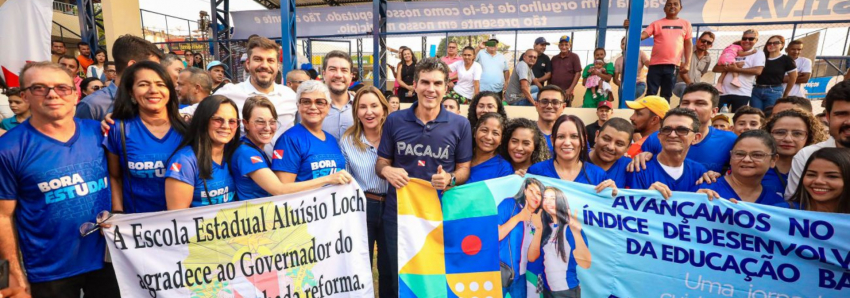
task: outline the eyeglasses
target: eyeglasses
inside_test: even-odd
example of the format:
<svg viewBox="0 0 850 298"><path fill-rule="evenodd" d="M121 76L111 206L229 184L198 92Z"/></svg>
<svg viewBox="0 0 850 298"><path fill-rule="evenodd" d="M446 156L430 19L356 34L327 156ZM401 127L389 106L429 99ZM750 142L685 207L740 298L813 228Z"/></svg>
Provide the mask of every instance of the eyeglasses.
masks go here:
<svg viewBox="0 0 850 298"><path fill-rule="evenodd" d="M252 122L253 125L257 127L272 127L272 128L276 127L277 123L278 122L273 119L271 119L267 121L265 121L261 118L258 119Z"/></svg>
<svg viewBox="0 0 850 298"><path fill-rule="evenodd" d="M83 237L87 236L102 228L101 225L108 220L114 215L109 212L105 210L98 213L96 218L96 222L86 222L81 225L79 229L80 235Z"/></svg>
<svg viewBox="0 0 850 298"><path fill-rule="evenodd" d="M775 41L771 42L767 42L766 45L774 45L774 46L782 44L782 42L780 41Z"/></svg>
<svg viewBox="0 0 850 298"><path fill-rule="evenodd" d="M104 72L110 73L114 73L117 71L113 69L109 69Z"/></svg>
<svg viewBox="0 0 850 298"><path fill-rule="evenodd" d="M539 57L537 56L528 55L525 57L528 57L530 59L536 59Z"/></svg>
<svg viewBox="0 0 850 298"><path fill-rule="evenodd" d="M94 89L92 90L97 91L101 89L103 87L101 86L92 86L91 89Z"/></svg>
<svg viewBox="0 0 850 298"><path fill-rule="evenodd" d="M700 39L700 43L701 42L707 45L712 45L713 43L714 42L704 39Z"/></svg>
<svg viewBox="0 0 850 298"><path fill-rule="evenodd" d="M300 102L301 105L310 106L314 104L315 104L317 108L323 108L327 106L328 105L328 101L324 99L317 99L313 101L309 99L301 99Z"/></svg>
<svg viewBox="0 0 850 298"><path fill-rule="evenodd" d="M789 135L794 139L802 139L806 138L807 134L807 131L795 130L778 129L776 130L771 131L772 136L777 140L783 139L784 138Z"/></svg>
<svg viewBox="0 0 850 298"><path fill-rule="evenodd" d="M753 161L758 162L764 161L768 157L772 155L772 154L767 153L759 151L748 152L741 150L733 150L730 151L732 160L742 160L749 156Z"/></svg>
<svg viewBox="0 0 850 298"><path fill-rule="evenodd" d="M660 129L659 134L662 135L669 135L673 132L675 131L678 136L685 136L694 131L690 128L683 126L675 127L665 126Z"/></svg>
<svg viewBox="0 0 850 298"><path fill-rule="evenodd" d="M758 38L754 37L742 37L741 41L749 41L751 42L756 40Z"/></svg>
<svg viewBox="0 0 850 298"><path fill-rule="evenodd" d="M543 99L538 101L539 104L544 107L549 106L550 104L554 107L558 107L565 102L563 102L559 100L553 100Z"/></svg>
<svg viewBox="0 0 850 298"><path fill-rule="evenodd" d="M217 128L222 127L226 120L226 122L230 125L228 126L232 128L238 126L238 119L233 118L225 120L225 118L216 116L211 118L211 122L213 125L213 127Z"/></svg>
<svg viewBox="0 0 850 298"><path fill-rule="evenodd" d="M52 87L48 87L44 85L33 85L29 87L23 89L28 90L34 95L39 96L47 96L50 92L50 90L54 90L58 96L66 96L71 94L77 89L73 86L65 85L59 85Z"/></svg>

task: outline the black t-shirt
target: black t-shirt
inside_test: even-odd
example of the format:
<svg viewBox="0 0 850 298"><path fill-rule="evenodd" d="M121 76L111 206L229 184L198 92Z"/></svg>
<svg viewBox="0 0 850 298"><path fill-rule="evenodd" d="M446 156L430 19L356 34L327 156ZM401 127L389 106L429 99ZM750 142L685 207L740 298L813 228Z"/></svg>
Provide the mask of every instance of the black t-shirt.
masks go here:
<svg viewBox="0 0 850 298"><path fill-rule="evenodd" d="M757 85L781 85L786 72L796 69L796 65L795 61L786 55L781 56L773 59L767 58L762 73L757 77L756 82Z"/></svg>
<svg viewBox="0 0 850 298"><path fill-rule="evenodd" d="M595 121L591 124L586 126L587 140L588 146L589 148L593 148L595 144L595 140L597 132L599 131L601 127L602 126L598 124L598 121Z"/></svg>
<svg viewBox="0 0 850 298"><path fill-rule="evenodd" d="M535 63L532 67L532 71L535 77L536 78L540 78L548 72L551 73L552 71L551 60L549 56L545 54L538 54L538 58ZM523 61L524 55L523 53L520 58L520 61Z"/></svg>

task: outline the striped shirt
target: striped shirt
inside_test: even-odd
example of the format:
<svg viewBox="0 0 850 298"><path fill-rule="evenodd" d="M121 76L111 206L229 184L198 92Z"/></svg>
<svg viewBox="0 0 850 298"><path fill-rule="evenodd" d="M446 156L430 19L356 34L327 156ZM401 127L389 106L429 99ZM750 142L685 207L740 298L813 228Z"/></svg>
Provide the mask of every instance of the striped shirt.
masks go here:
<svg viewBox="0 0 850 298"><path fill-rule="evenodd" d="M375 166L378 158L377 147L370 145L364 134L361 134L360 137L362 142L367 146L366 150L360 150L354 143L351 136L346 136L342 138L339 145L344 156L347 161L350 173L355 179L363 190L363 191L376 194L385 194L389 184L385 180L378 177L375 171Z"/></svg>

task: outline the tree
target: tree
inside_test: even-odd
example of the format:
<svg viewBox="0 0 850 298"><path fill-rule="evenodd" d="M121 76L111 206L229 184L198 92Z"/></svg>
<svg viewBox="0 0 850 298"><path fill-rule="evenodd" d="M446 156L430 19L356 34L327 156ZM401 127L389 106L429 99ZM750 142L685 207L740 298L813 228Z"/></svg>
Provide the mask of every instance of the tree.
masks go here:
<svg viewBox="0 0 850 298"><path fill-rule="evenodd" d="M476 47L482 42L486 41L490 39L490 34L480 34L482 35L460 36L449 36L449 41L453 41L458 43L459 49L458 48L459 54L463 47L468 46ZM447 45L446 38L442 38L438 46L437 52L437 56L442 57L446 55L447 51ZM503 43L500 43L498 47L498 51L505 53L509 50L510 46Z"/></svg>

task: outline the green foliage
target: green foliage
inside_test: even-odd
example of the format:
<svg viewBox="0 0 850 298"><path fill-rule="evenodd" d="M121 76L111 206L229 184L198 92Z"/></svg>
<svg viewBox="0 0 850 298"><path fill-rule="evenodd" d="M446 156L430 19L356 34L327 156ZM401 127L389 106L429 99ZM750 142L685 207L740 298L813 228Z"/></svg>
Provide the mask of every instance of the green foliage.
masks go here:
<svg viewBox="0 0 850 298"><path fill-rule="evenodd" d="M490 34L479 34L481 35L461 36L449 36L447 40L457 42L459 47L458 52L460 53L463 47L468 46L477 47L480 43L490 39ZM446 55L447 51L447 45L446 38L442 38L438 45L437 52L437 56L442 57ZM503 43L500 43L498 47L498 52L506 53L509 49L511 47Z"/></svg>

